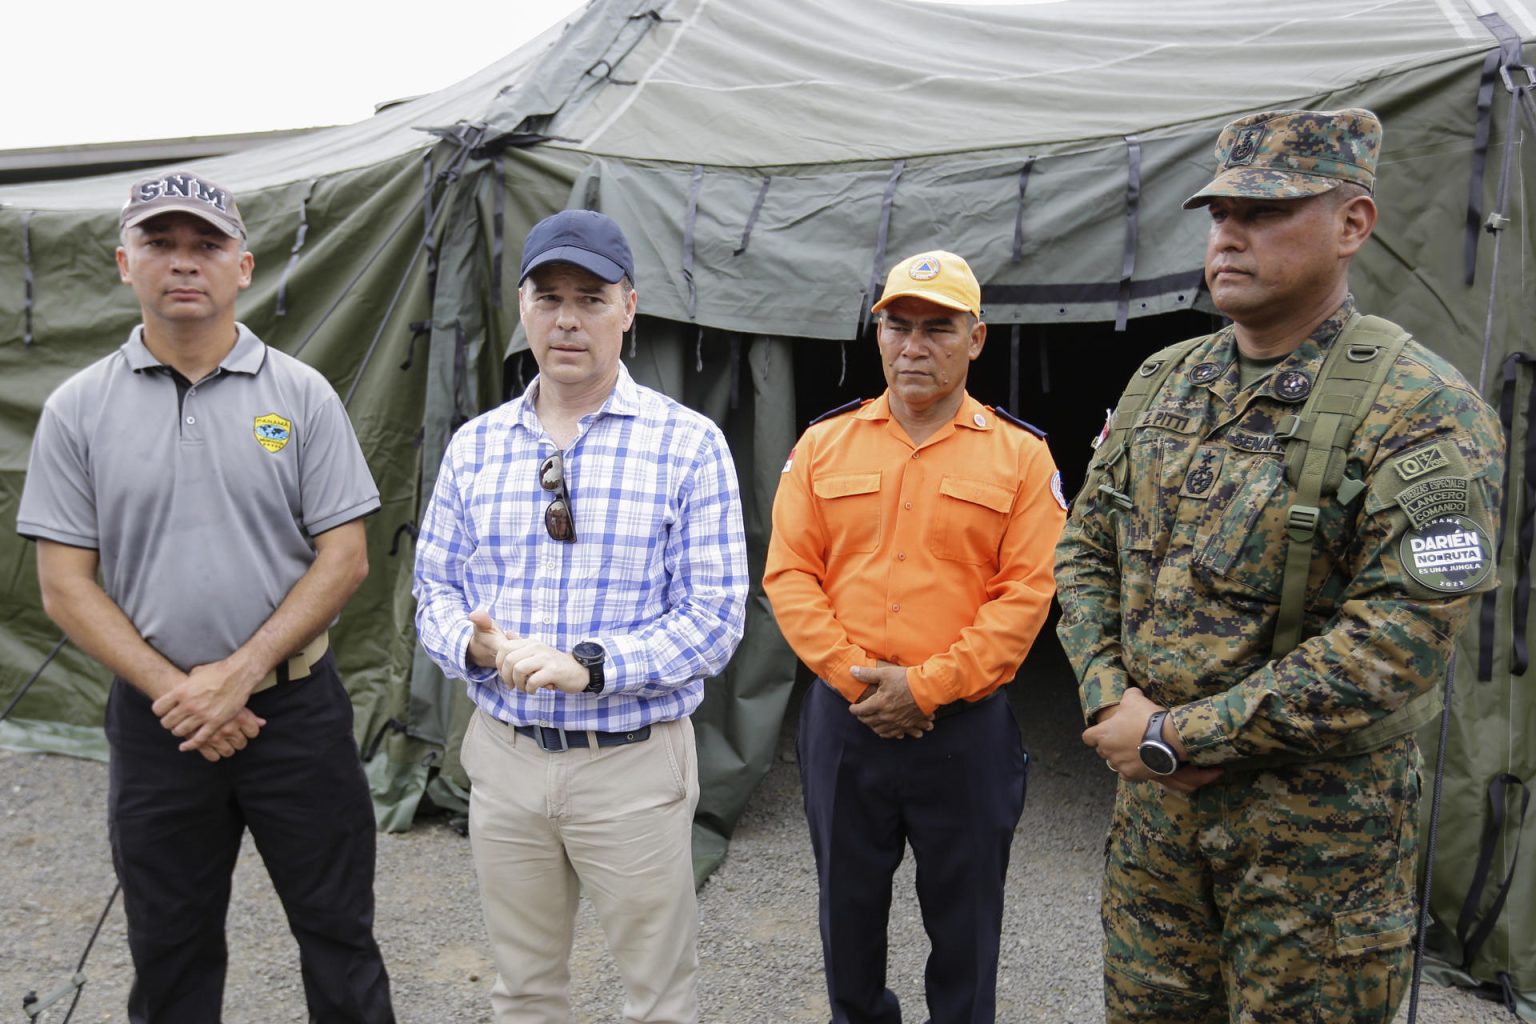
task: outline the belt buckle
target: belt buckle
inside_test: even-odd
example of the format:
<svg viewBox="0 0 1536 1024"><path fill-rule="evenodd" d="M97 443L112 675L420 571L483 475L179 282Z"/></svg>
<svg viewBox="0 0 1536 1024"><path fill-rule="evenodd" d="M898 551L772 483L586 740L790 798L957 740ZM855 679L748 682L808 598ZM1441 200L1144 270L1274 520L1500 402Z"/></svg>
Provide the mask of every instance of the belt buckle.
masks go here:
<svg viewBox="0 0 1536 1024"><path fill-rule="evenodd" d="M551 753L561 753L569 750L569 745L565 730L560 728L534 725L534 735L536 742L543 751ZM558 736L559 746L549 745L545 738L547 732Z"/></svg>

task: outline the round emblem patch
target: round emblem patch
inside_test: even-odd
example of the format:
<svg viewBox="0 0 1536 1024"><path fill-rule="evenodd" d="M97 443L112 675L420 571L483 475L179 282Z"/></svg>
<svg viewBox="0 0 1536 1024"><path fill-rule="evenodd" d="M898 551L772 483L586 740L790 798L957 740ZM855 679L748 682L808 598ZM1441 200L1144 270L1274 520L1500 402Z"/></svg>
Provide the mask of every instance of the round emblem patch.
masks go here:
<svg viewBox="0 0 1536 1024"><path fill-rule="evenodd" d="M1493 569L1492 547L1486 534L1470 520L1458 515L1446 515L1429 520L1424 526L1405 533L1400 546L1400 557L1408 574L1426 587L1437 591L1451 593L1466 591L1482 582Z"/></svg>
<svg viewBox="0 0 1536 1024"><path fill-rule="evenodd" d="M1053 474L1050 482L1050 486L1052 494L1056 501L1063 510L1067 510L1069 506L1064 494L1061 473L1058 471Z"/></svg>
<svg viewBox="0 0 1536 1024"><path fill-rule="evenodd" d="M922 281L932 280L939 275L941 267L940 261L935 256L924 256L913 263L909 269L909 275L913 280Z"/></svg>
<svg viewBox="0 0 1536 1024"><path fill-rule="evenodd" d="M1213 362L1202 362L1194 367L1189 373L1189 378L1193 383L1202 385L1210 382L1216 378L1221 371L1220 366Z"/></svg>
<svg viewBox="0 0 1536 1024"><path fill-rule="evenodd" d="M1294 370L1283 372L1277 376L1274 385L1274 391L1277 396L1287 401L1293 402L1300 401L1308 396L1312 388L1312 381L1303 373Z"/></svg>

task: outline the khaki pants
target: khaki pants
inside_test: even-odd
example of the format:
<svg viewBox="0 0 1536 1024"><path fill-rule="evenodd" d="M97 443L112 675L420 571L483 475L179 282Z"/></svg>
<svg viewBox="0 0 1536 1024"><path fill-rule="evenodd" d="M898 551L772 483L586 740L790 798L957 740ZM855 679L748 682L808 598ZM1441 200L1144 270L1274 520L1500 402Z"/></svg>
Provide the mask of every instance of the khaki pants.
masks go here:
<svg viewBox="0 0 1536 1024"><path fill-rule="evenodd" d="M550 753L484 712L475 713L463 743L462 760L471 781L470 839L497 976L491 995L496 1024L562 1024L569 1020L569 960L579 893L584 890L593 905L626 988L623 1021L656 1024L697 1023L697 913L691 857L692 817L699 798L694 736L689 719L653 724L650 739L629 745Z"/></svg>

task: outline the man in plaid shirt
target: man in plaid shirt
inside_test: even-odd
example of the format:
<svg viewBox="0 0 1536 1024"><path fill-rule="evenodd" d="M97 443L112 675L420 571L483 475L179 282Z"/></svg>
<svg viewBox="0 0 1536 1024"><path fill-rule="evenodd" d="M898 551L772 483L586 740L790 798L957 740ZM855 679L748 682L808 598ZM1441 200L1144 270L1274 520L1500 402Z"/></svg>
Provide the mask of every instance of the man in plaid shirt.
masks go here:
<svg viewBox="0 0 1536 1024"><path fill-rule="evenodd" d="M742 636L748 573L736 472L722 432L709 419L634 381L620 361L623 337L636 315L633 257L618 224L596 212L570 209L537 223L524 242L518 308L540 372L522 396L463 425L450 442L417 542L416 625L424 648L447 675L465 679L477 711L464 738L462 760L471 781L470 837L497 973L491 1003L500 1024L568 1020L569 955L579 891L591 899L626 987L625 1021L696 1022L697 919L691 858L691 823L699 792L691 714L702 699L704 680L722 671Z"/></svg>

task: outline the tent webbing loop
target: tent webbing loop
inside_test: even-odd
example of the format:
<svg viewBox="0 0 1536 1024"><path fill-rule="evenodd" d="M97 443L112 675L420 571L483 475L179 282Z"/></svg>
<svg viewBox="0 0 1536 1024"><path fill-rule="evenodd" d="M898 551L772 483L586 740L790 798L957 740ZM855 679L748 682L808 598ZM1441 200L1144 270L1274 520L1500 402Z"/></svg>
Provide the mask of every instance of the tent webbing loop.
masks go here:
<svg viewBox="0 0 1536 1024"><path fill-rule="evenodd" d="M752 231L756 223L772 181L772 176L765 176L763 179L744 227L743 233L738 246L733 252L733 256L739 256L747 250L749 244Z"/></svg>
<svg viewBox="0 0 1536 1024"><path fill-rule="evenodd" d="M492 155L493 223L492 244L491 303L496 308L501 308L503 287L502 283L505 221L504 215L505 193L505 183L503 173L502 155L499 150Z"/></svg>
<svg viewBox="0 0 1536 1024"><path fill-rule="evenodd" d="M870 307L876 299L878 289L882 287L881 275L884 268L885 256L888 239L890 218L897 185L904 171L906 160L902 159L895 162L883 194L872 269L868 287L861 303L858 335L862 336L868 321ZM844 374L846 371L846 351L844 357Z"/></svg>
<svg viewBox="0 0 1536 1024"><path fill-rule="evenodd" d="M413 542L419 537L419 528L415 520L409 520L400 524L393 533L388 553L389 557L396 557L399 553L402 534L407 535Z"/></svg>
<svg viewBox="0 0 1536 1024"><path fill-rule="evenodd" d="M1527 396L1525 460L1522 467L1524 500L1520 506L1521 520L1517 533L1521 552L1517 563L1516 608L1513 618L1513 650L1510 668L1511 675L1523 676L1529 664L1526 617L1529 605L1531 580L1530 557L1532 543L1536 538L1536 431L1536 384ZM1502 504L1495 550L1495 561L1502 561L1505 538L1509 530L1513 483L1513 432L1515 395L1521 364L1536 366L1536 358L1524 352L1513 352L1504 361L1499 413L1506 445ZM1493 679L1493 650L1497 624L1497 597L1502 588L1484 593L1479 612L1477 680L1487 682Z"/></svg>
<svg viewBox="0 0 1536 1024"><path fill-rule="evenodd" d="M1023 222L1025 207L1025 194L1031 170L1036 158L1029 155L1021 167L1018 177L1018 196L1014 228L1013 246L1010 261L1017 263L1022 262L1024 237L1023 232ZM1016 405L1012 408L1017 409Z"/></svg>
<svg viewBox="0 0 1536 1024"><path fill-rule="evenodd" d="M33 341L34 277L31 262L30 235L30 222L33 212L29 210L23 213L21 225L22 231L22 249L24 292L24 321L23 340L24 346L30 346Z"/></svg>
<svg viewBox="0 0 1536 1024"><path fill-rule="evenodd" d="M704 169L702 164L695 164L692 170L686 207L682 244L682 273L687 286L687 313L689 320L696 320L697 298L696 282L694 275L694 250L695 230L699 196L701 189Z"/></svg>
<svg viewBox="0 0 1536 1024"><path fill-rule="evenodd" d="M425 224L422 238L408 261L394 292L379 321L375 334L367 347L343 399L343 407L348 408L410 278L417 259L432 239L438 207ZM450 165L443 173L443 180L450 185L456 180L463 165L470 155L484 129L482 125L474 125L456 137L459 148ZM410 211L367 260L337 301L332 305L299 347L308 342L337 308L351 289L410 219ZM430 196L424 196L422 202L430 204Z"/></svg>
<svg viewBox="0 0 1536 1024"><path fill-rule="evenodd" d="M295 268L306 239L308 226L307 221L307 204L313 192L315 181L311 178L298 201L298 224L289 257L280 276L277 292L275 316L282 317L286 315L286 291L289 278Z"/></svg>
<svg viewBox="0 0 1536 1024"><path fill-rule="evenodd" d="M1476 109L1476 122L1469 189L1464 250L1464 282L1469 287L1474 284L1478 247L1483 227L1483 195L1487 153L1491 134L1493 97L1502 55L1502 50L1492 50L1485 57L1481 72Z"/></svg>
<svg viewBox="0 0 1536 1024"><path fill-rule="evenodd" d="M1463 954L1461 969L1467 971L1502 913L1515 873L1524 823L1530 800L1530 791L1519 777L1508 773L1497 773L1490 781L1487 788L1490 816L1479 851L1475 869L1456 927L1456 935ZM1486 911L1480 915L1477 908L1481 904L1495 852L1500 840L1507 835L1513 837L1513 849L1507 857L1509 868ZM1518 821L1512 816L1506 817L1508 796L1517 791L1520 795Z"/></svg>
<svg viewBox="0 0 1536 1024"><path fill-rule="evenodd" d="M1446 676L1444 682L1439 734L1424 855L1424 873L1418 908L1417 931L1413 955L1406 1024L1416 1024L1419 994L1430 913L1430 907L1442 798L1456 666L1456 652L1454 648L1447 660Z"/></svg>
<svg viewBox="0 0 1536 1024"><path fill-rule="evenodd" d="M1141 146L1135 134L1125 136L1128 165L1126 203L1126 233L1114 330L1123 333L1127 328L1132 276L1134 276L1139 229L1139 204L1141 188Z"/></svg>
<svg viewBox="0 0 1536 1024"><path fill-rule="evenodd" d="M431 320L420 320L410 322L409 327L411 333L408 343L406 357L399 365L400 371L407 371L413 366L416 343L423 337L430 334Z"/></svg>

